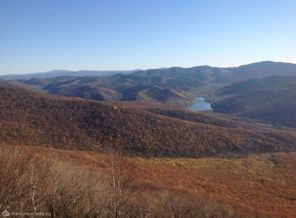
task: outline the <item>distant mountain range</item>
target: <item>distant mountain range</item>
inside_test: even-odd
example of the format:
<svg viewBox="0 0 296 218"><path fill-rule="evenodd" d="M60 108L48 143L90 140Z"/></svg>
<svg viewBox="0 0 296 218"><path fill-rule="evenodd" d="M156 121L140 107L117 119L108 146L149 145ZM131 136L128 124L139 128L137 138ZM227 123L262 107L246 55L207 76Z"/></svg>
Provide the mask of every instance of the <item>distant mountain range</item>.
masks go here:
<svg viewBox="0 0 296 218"><path fill-rule="evenodd" d="M67 72L54 73L50 74L42 74L43 76L51 74L48 78L39 77L28 79L22 79L17 81L22 83L47 92L53 94L78 97L96 100L113 101L132 101L136 100L153 101L159 101L165 103L173 103L182 105L187 104L197 95L208 95L218 89L235 82L242 81L252 78L257 78L274 75L296 75L296 64L270 62L261 62L233 68L218 68L206 66L202 66L190 68L180 68L176 67L172 68L148 70L142 70L134 72L125 72L126 74L119 73L106 76L91 76L97 74L93 72L87 74L83 73L85 71L71 73Z"/></svg>
<svg viewBox="0 0 296 218"><path fill-rule="evenodd" d="M196 96L204 96L211 102L215 112L226 113L238 116L248 117L265 122L293 127L296 127L293 123L296 123L294 119L286 116L296 117L294 113L295 89L294 77L296 77L296 64L266 61L230 68L221 68L206 66L201 66L189 68L182 68L178 67L146 70L126 71L112 71L108 72L96 71L56 71L38 74L21 75L25 78L17 77L13 77L18 79L9 80L9 83L22 86L34 88L50 94L72 97L76 97L100 101L115 102L121 101L122 102L132 101L139 102L159 102L172 105L185 106L190 104ZM1 79L8 79L8 77L4 77Z"/></svg>
<svg viewBox="0 0 296 218"><path fill-rule="evenodd" d="M251 77L261 77L281 74L280 71L283 71L282 74L287 75L295 74L295 64L289 63L266 61L244 65L239 67L235 67L223 68L207 66L198 66L190 68L175 67L169 68L164 68L144 70L131 70L127 71L117 70L111 71L81 70L77 71L61 70L54 70L46 72L41 72L22 74L14 74L0 75L0 79L9 80L29 79L34 78L46 78L59 77L74 76L78 77L91 76L112 76L116 74L133 74L137 76L153 77L156 76L173 76L171 75L179 76L190 75L198 73L200 77L204 77L211 73L214 77L224 76L228 74L236 74L242 77L248 78Z"/></svg>
<svg viewBox="0 0 296 218"><path fill-rule="evenodd" d="M69 76L76 76L80 77L85 76L108 76L120 73L121 74L126 74L131 73L136 71L138 70L124 71L105 71L85 70L73 71L65 70L54 70L46 72L41 72L22 74L9 74L1 76L0 74L0 79L7 80L18 80L23 79L42 78L62 77Z"/></svg>

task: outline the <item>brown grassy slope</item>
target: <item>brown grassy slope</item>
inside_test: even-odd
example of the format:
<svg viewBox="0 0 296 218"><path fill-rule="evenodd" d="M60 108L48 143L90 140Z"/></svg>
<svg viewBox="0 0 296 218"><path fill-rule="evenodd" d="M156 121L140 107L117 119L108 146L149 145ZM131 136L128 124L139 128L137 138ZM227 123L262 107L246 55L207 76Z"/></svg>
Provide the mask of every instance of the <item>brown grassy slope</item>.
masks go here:
<svg viewBox="0 0 296 218"><path fill-rule="evenodd" d="M53 149L18 146L0 146L0 169L1 173L0 184L0 211L21 211L29 213L34 211L50 213L50 217L95 217L104 218L117 217L128 218L132 217L151 218L159 217L206 218L215 217L219 218L234 217L250 217L245 208L235 206L207 197L185 191L174 190L171 186L161 187L152 183L148 186L134 176L141 172L132 161L120 156L113 160L111 155L99 155L93 152L80 152L74 151L68 152Z"/></svg>
<svg viewBox="0 0 296 218"><path fill-rule="evenodd" d="M173 158L153 158L149 159L139 158L128 158L128 165L132 166L129 173L138 192L149 193L161 193L165 190L169 190L178 193L192 194L201 198L220 203L228 206L228 208L236 209L242 212L247 212L247 217L294 217L296 212L295 208L296 186L296 152L292 153L278 153L253 155L237 158L203 158L195 159ZM44 154L50 154L63 161L75 163L84 168L85 167L92 172L98 171L108 174L108 157L105 155L82 151L67 151L41 148L33 150L44 157ZM209 210L215 211L214 207ZM236 214L234 217L241 217Z"/></svg>
<svg viewBox="0 0 296 218"><path fill-rule="evenodd" d="M58 148L80 149L87 150L96 150L118 144L131 154L138 154L152 156L192 156L234 154L241 154L253 152L286 151L294 150L296 139L293 135L283 132L276 133L271 131L262 133L237 127L221 126L214 122L204 123L197 120L193 121L160 115L139 109L126 107L119 105L99 103L98 102L69 98L52 97L48 95L37 93L24 89L6 86L0 86L0 126L1 130L0 137L2 144L19 144L51 146Z"/></svg>

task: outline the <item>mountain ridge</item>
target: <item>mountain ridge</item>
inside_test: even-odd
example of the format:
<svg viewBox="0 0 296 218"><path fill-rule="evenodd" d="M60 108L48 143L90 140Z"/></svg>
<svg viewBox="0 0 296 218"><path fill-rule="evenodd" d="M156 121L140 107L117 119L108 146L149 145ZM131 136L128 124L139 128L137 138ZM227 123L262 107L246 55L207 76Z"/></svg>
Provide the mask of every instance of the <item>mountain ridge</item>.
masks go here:
<svg viewBox="0 0 296 218"><path fill-rule="evenodd" d="M232 67L222 67L206 65L201 65L189 67L180 67L178 66L162 68L153 68L142 70L143 69L127 70L75 70L77 71L71 70L58 70L56 69L43 72L24 73L20 74L8 74L0 75L0 79L11 80L21 79L42 78L47 78L63 76L111 76L117 74L128 74L144 72L151 71L162 71L178 69L183 70L190 70L198 68L203 68L222 69L226 70L233 69L244 68L249 66L262 65L277 64L292 65L296 65L296 63L283 62L279 61L271 61L265 60L267 61L262 61L250 63Z"/></svg>

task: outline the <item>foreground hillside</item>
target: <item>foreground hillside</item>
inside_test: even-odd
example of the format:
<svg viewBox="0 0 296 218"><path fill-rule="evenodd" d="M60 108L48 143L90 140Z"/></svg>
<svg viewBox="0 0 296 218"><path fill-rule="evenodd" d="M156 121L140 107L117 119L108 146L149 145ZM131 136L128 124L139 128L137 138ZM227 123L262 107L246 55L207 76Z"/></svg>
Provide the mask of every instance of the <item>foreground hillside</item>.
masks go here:
<svg viewBox="0 0 296 218"><path fill-rule="evenodd" d="M58 148L90 150L103 150L111 146L121 146L127 153L151 156L191 156L244 154L254 152L291 151L295 150L296 138L294 132L278 131L249 127L214 117L201 115L184 111L167 111L145 110L138 108L112 104L107 104L70 98L59 98L30 91L25 89L2 85L0 89L0 125L1 129L0 136L2 144L23 144L28 145L51 146Z"/></svg>
<svg viewBox="0 0 296 218"><path fill-rule="evenodd" d="M264 122L281 125L292 127L296 128L296 77L274 76L275 77L270 77L258 79L254 79L239 83L237 83L227 86L222 89L217 91L216 98L212 104L214 111L224 113L232 114L255 119Z"/></svg>
<svg viewBox="0 0 296 218"><path fill-rule="evenodd" d="M31 147L2 146L0 148L0 169L2 173L0 180L0 210L16 211L37 212L45 213L54 217L159 217L206 218L215 217L219 218L232 217L267 217L271 218L294 217L296 194L295 153L280 153L253 155L237 158L219 158L215 157L194 159L174 158L153 158L149 159L137 158L125 158L112 153L106 155L93 152L77 151L69 151ZM34 194L32 199L32 189Z"/></svg>

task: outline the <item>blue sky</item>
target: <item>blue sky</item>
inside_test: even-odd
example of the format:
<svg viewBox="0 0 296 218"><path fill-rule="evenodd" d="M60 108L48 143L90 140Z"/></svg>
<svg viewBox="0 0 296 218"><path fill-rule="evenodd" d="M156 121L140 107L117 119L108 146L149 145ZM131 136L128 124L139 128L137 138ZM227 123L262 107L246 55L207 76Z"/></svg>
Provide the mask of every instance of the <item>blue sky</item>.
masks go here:
<svg viewBox="0 0 296 218"><path fill-rule="evenodd" d="M45 71L55 69L62 69L77 70L82 69L113 70L142 69L177 66L189 67L198 65L227 66L235 66L258 61L269 60L291 62L296 63L296 0L248 0L244 1L236 0L0 0L0 74Z"/></svg>

